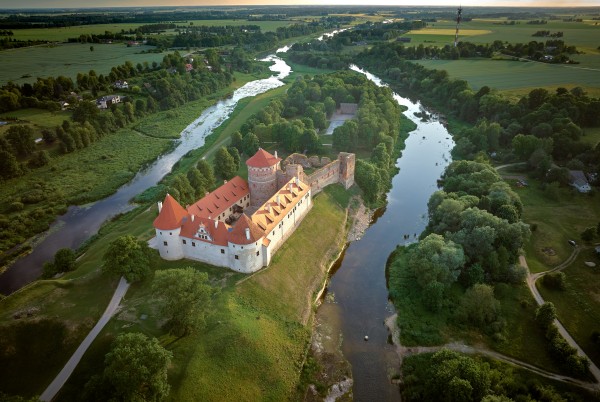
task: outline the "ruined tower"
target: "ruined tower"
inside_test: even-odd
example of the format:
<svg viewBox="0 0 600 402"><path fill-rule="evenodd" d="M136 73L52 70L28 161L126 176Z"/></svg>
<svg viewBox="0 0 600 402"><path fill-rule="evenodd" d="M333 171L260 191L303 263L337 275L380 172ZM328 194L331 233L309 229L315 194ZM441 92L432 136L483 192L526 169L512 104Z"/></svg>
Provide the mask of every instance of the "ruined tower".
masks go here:
<svg viewBox="0 0 600 402"><path fill-rule="evenodd" d="M340 152L338 156L338 159L340 163L339 170L339 182L347 189L354 184L355 158L355 154L352 153Z"/></svg>

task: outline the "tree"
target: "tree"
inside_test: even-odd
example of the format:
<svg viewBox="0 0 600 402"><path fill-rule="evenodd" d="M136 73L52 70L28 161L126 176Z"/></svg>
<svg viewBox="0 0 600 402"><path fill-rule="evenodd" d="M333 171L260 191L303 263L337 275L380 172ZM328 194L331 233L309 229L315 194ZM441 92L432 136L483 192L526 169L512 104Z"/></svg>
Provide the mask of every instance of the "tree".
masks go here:
<svg viewBox="0 0 600 402"><path fill-rule="evenodd" d="M217 152L215 157L214 166L214 170L216 175L223 179L227 180L233 177L237 170L235 167L235 162L233 158L230 154L225 147L221 147Z"/></svg>
<svg viewBox="0 0 600 402"><path fill-rule="evenodd" d="M167 380L167 371L173 356L171 352L163 348L156 338L149 338L140 333L124 333L117 337L110 352L105 356L105 365L103 373L104 380L110 388L113 398L110 400L133 401L163 401L171 390Z"/></svg>
<svg viewBox="0 0 600 402"><path fill-rule="evenodd" d="M236 172L238 170L239 170L241 158L239 152L237 148L231 146L227 148L227 149L229 153L232 157L235 163Z"/></svg>
<svg viewBox="0 0 600 402"><path fill-rule="evenodd" d="M210 308L212 297L216 291L209 285L208 274L199 272L190 267L182 269L173 269L157 271L153 283L152 288L156 295L162 302L160 309L162 314L168 320L165 327L169 332L177 336L184 336L201 327Z"/></svg>
<svg viewBox="0 0 600 402"><path fill-rule="evenodd" d="M27 156L34 152L36 146L35 141L33 135L33 130L30 126L22 125L14 125L7 130L6 137L9 141L13 148L19 155L23 156Z"/></svg>
<svg viewBox="0 0 600 402"><path fill-rule="evenodd" d="M549 328L553 323L556 318L556 309L552 302L547 302L537 308L535 318L538 324L545 330Z"/></svg>
<svg viewBox="0 0 600 402"><path fill-rule="evenodd" d="M243 139L241 133L237 131L233 133L231 137L231 141L230 145L238 149L238 151L243 152L243 148L242 141Z"/></svg>
<svg viewBox="0 0 600 402"><path fill-rule="evenodd" d="M54 257L54 263L59 273L60 272L68 272L74 270L75 266L76 257L74 251L69 248L60 248L56 253Z"/></svg>
<svg viewBox="0 0 600 402"><path fill-rule="evenodd" d="M204 178L206 187L208 192L215 187L215 179L212 167L210 165L206 160L202 159L195 165Z"/></svg>
<svg viewBox="0 0 600 402"><path fill-rule="evenodd" d="M50 163L50 158L48 153L46 150L42 150L34 153L33 157L30 159L29 164L30 166L35 168L37 167L41 167L46 165Z"/></svg>
<svg viewBox="0 0 600 402"><path fill-rule="evenodd" d="M371 162L375 164L380 168L384 169L388 169L390 164L390 157L387 151L387 149L384 143L379 143L373 150L371 156Z"/></svg>
<svg viewBox="0 0 600 402"><path fill-rule="evenodd" d="M141 241L130 235L124 235L111 242L103 258L103 271L120 276L123 275L128 282L133 282L143 280L150 272L149 248L146 242Z"/></svg>
<svg viewBox="0 0 600 402"><path fill-rule="evenodd" d="M12 153L8 152L5 150L0 150L0 177L3 179L8 179L19 176L21 174L21 170L17 160Z"/></svg>
<svg viewBox="0 0 600 402"><path fill-rule="evenodd" d="M582 232L580 236L583 241L589 242L593 241L596 236L597 232L597 228L592 226L593 227L588 227Z"/></svg>
<svg viewBox="0 0 600 402"><path fill-rule="evenodd" d="M438 282L447 287L456 281L459 275L461 269L465 262L465 257L461 246L445 239L441 235L435 234L430 234L417 244L417 246L411 249L409 259L409 268L414 275L418 284L424 289L430 282Z"/></svg>
<svg viewBox="0 0 600 402"><path fill-rule="evenodd" d="M99 114L99 110L95 104L95 103L87 101L81 101L74 109L72 115L72 121L78 122L82 124L88 121L94 121Z"/></svg>
<svg viewBox="0 0 600 402"><path fill-rule="evenodd" d="M494 298L494 289L488 285L479 283L475 285L467 290L461 300L457 313L462 320L466 321L475 326L484 328L483 327L497 320L500 312L500 302Z"/></svg>

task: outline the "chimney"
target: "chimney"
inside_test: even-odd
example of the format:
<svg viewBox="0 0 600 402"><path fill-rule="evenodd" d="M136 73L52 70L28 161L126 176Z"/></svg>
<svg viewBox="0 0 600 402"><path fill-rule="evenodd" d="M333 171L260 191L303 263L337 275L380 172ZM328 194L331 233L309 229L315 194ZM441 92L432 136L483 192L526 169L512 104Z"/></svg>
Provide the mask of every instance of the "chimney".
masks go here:
<svg viewBox="0 0 600 402"><path fill-rule="evenodd" d="M209 194L209 193L207 190L205 193L205 196L208 196Z"/></svg>
<svg viewBox="0 0 600 402"><path fill-rule="evenodd" d="M274 153L274 157L277 158L278 158L278 155L276 150Z"/></svg>
<svg viewBox="0 0 600 402"><path fill-rule="evenodd" d="M215 230L218 226L218 220L215 220L214 222Z"/></svg>
<svg viewBox="0 0 600 402"><path fill-rule="evenodd" d="M295 179L295 183L298 187L299 185L299 179L297 176Z"/></svg>
<svg viewBox="0 0 600 402"><path fill-rule="evenodd" d="M191 214L191 221L194 222L195 216L194 214Z"/></svg>
<svg viewBox="0 0 600 402"><path fill-rule="evenodd" d="M292 192L292 185L291 181L288 185L288 189L291 194Z"/></svg>
<svg viewBox="0 0 600 402"><path fill-rule="evenodd" d="M160 213L162 209L163 203L159 201L158 204L158 212Z"/></svg>
<svg viewBox="0 0 600 402"><path fill-rule="evenodd" d="M224 184L227 184L227 180L224 180Z"/></svg>
<svg viewBox="0 0 600 402"><path fill-rule="evenodd" d="M245 228L245 233L247 241L248 240L250 240L250 232L249 228Z"/></svg>
<svg viewBox="0 0 600 402"><path fill-rule="evenodd" d="M277 194L276 201L278 205L282 205L280 203L280 196L281 195Z"/></svg>

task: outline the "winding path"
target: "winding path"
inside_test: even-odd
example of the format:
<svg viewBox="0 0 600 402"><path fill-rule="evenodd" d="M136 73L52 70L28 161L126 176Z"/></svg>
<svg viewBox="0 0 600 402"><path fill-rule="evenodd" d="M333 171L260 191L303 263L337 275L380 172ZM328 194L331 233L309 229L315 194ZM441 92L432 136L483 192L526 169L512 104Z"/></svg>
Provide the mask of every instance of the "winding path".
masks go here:
<svg viewBox="0 0 600 402"><path fill-rule="evenodd" d="M128 289L130 284L122 276L114 294L105 311L97 323L80 345L57 376L41 395L40 400L46 402L52 401L57 394L68 379L91 344L110 319L117 311L121 301Z"/></svg>
<svg viewBox="0 0 600 402"><path fill-rule="evenodd" d="M539 273L532 274L529 270L526 259L523 255L519 257L520 264L527 269L527 284L538 305L544 304L545 302L536 286L536 281L541 277L549 273L562 270L570 265L577 257L582 249L581 247L577 246L566 260L557 266L550 270ZM590 364L589 366L589 370L598 384L600 384L600 369L596 365L587 355L568 332L557 318L554 322L557 327L559 332L571 346L577 349L579 355L587 358ZM597 385L595 390L600 390L600 385Z"/></svg>

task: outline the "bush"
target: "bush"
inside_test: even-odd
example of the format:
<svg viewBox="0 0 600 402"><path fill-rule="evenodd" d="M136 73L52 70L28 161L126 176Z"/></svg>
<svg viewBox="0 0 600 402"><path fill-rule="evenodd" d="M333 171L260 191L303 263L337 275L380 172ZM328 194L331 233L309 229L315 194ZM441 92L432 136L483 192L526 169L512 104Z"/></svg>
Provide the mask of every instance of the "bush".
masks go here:
<svg viewBox="0 0 600 402"><path fill-rule="evenodd" d="M550 289L559 290L565 290L566 286L566 276L564 272L556 272L545 275L542 279L542 282L544 286Z"/></svg>

